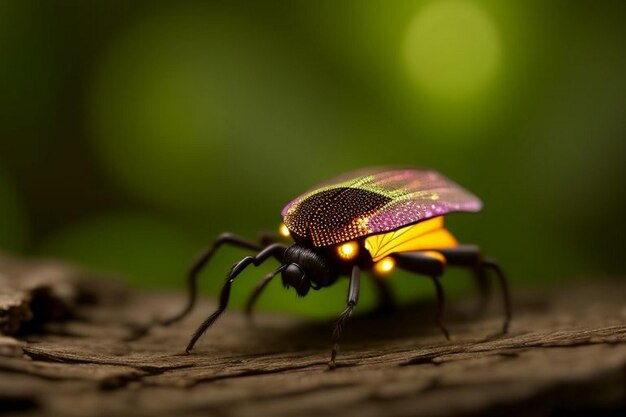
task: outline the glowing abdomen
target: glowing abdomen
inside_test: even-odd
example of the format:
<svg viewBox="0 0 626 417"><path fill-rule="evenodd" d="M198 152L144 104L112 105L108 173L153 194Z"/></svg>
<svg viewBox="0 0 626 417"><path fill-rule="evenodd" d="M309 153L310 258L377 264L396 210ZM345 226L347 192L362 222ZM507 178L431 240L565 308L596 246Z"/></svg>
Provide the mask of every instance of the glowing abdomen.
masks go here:
<svg viewBox="0 0 626 417"><path fill-rule="evenodd" d="M453 247L458 245L458 241L448 230L444 228L444 220L442 215L434 218L417 223L388 233L373 235L366 238L365 243L365 248L369 251L374 262L376 262L393 253L403 252L422 251Z"/></svg>

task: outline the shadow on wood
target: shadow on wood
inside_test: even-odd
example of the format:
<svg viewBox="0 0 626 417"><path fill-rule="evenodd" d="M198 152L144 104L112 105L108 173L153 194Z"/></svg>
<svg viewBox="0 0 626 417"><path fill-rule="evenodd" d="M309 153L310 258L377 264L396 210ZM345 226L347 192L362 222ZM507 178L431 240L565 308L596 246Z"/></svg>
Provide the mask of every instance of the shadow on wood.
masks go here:
<svg viewBox="0 0 626 417"><path fill-rule="evenodd" d="M509 335L497 335L502 318L497 308L481 317L471 317L472 300L451 302L447 321L453 338L447 342L434 323L434 306L428 303L407 308L389 316L358 315L349 323L342 344L338 369L329 372L326 365L330 348L330 323L309 321L287 316L257 315L253 326L238 312L228 312L201 340L192 356L181 353L196 325L216 306L205 299L188 319L172 327L156 327L139 339L133 336L155 318L165 316L184 303L181 294L146 294L127 291L120 286L54 262L23 262L0 258L0 323L3 333L18 335L0 337L0 415L122 415L335 416L552 415L600 413L618 415L626 410L626 283L619 280L579 283L559 289L515 292L515 316ZM28 325L33 315L38 327Z"/></svg>

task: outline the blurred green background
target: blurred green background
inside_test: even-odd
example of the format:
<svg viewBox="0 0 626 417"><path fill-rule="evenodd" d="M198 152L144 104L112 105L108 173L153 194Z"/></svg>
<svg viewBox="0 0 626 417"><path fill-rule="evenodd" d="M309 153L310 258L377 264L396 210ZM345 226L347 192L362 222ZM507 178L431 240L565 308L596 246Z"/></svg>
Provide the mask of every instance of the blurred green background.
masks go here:
<svg viewBox="0 0 626 417"><path fill-rule="evenodd" d="M314 184L348 170L371 165L400 164L434 167L483 198L486 209L478 215L450 215L449 226L464 241L477 243L501 262L515 283L534 285L579 277L617 276L624 273L626 190L626 4L619 1L395 1L391 0L251 1L1 1L0 12L0 249L23 254L64 258L97 270L113 272L140 288L182 288L188 263L222 230L255 237L259 229L276 230L282 205ZM301 300L284 291L276 280L260 301L263 308L324 316L341 310L345 297L345 282ZM203 289L214 294L229 267L246 252L225 249L203 275ZM397 295L405 301L432 294L428 281L399 273L392 279ZM243 274L233 294L237 306L265 271L276 267L270 264ZM446 275L446 288L459 292L472 287L464 272L457 272ZM372 290L367 284L361 300L365 308L373 306Z"/></svg>

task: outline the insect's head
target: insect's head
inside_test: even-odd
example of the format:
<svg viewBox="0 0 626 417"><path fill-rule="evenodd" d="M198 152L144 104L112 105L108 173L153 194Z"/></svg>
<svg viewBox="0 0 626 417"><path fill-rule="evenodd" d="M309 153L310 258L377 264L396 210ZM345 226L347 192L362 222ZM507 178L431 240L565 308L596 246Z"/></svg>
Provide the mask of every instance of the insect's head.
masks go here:
<svg viewBox="0 0 626 417"><path fill-rule="evenodd" d="M299 296L305 296L308 292L311 286L311 283L304 270L296 263L285 264L285 267L282 271L282 282L284 287L287 288L293 287L296 291Z"/></svg>
<svg viewBox="0 0 626 417"><path fill-rule="evenodd" d="M287 249L284 255L282 273L282 282L285 288L293 287L299 296L305 296L312 287L315 289L329 285L332 281L334 276L328 263L324 257L319 253L309 248L295 244Z"/></svg>

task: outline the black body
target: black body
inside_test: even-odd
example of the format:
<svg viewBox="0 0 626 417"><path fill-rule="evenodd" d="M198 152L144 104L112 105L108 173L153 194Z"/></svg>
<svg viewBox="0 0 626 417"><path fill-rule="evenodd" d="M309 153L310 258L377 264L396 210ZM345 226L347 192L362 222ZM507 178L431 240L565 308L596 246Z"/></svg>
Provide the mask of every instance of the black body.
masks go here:
<svg viewBox="0 0 626 417"><path fill-rule="evenodd" d="M350 281L346 306L336 322L332 334L333 347L329 366L334 369L338 343L345 323L352 313L357 304L360 287L360 271L370 271L374 264L368 252L363 245L363 240L357 240L359 247L358 256L350 261L339 259L333 251L333 247L314 247L302 240L289 246L282 243L280 237L267 234L263 235L258 244L241 237L228 233L219 236L211 247L194 263L188 275L189 297L187 305L181 313L162 323L167 325L182 319L192 310L196 300L198 274L222 244L228 244L256 251L256 256L248 256L235 264L227 276L220 295L218 309L201 324L192 337L186 349L187 353L191 351L196 342L215 321L227 307L232 283L243 270L250 265L257 266L271 258L275 259L281 264L276 270L262 278L248 300L246 311L250 313L259 295L270 281L280 273L284 287L294 289L299 296L306 296L310 290L319 290L333 284L342 276L348 277ZM464 245L451 248L436 250L445 257L446 263L421 252L395 253L391 255L399 268L429 277L434 284L438 303L437 323L447 339L450 335L443 324L444 292L439 279L447 265L466 267L474 271L484 302L490 287L486 279L486 271L493 270L500 283L506 314L502 331L506 333L511 316L510 299L506 279L499 266L493 261L484 257L477 246ZM373 274L383 310L393 307L393 299L384 279Z"/></svg>

